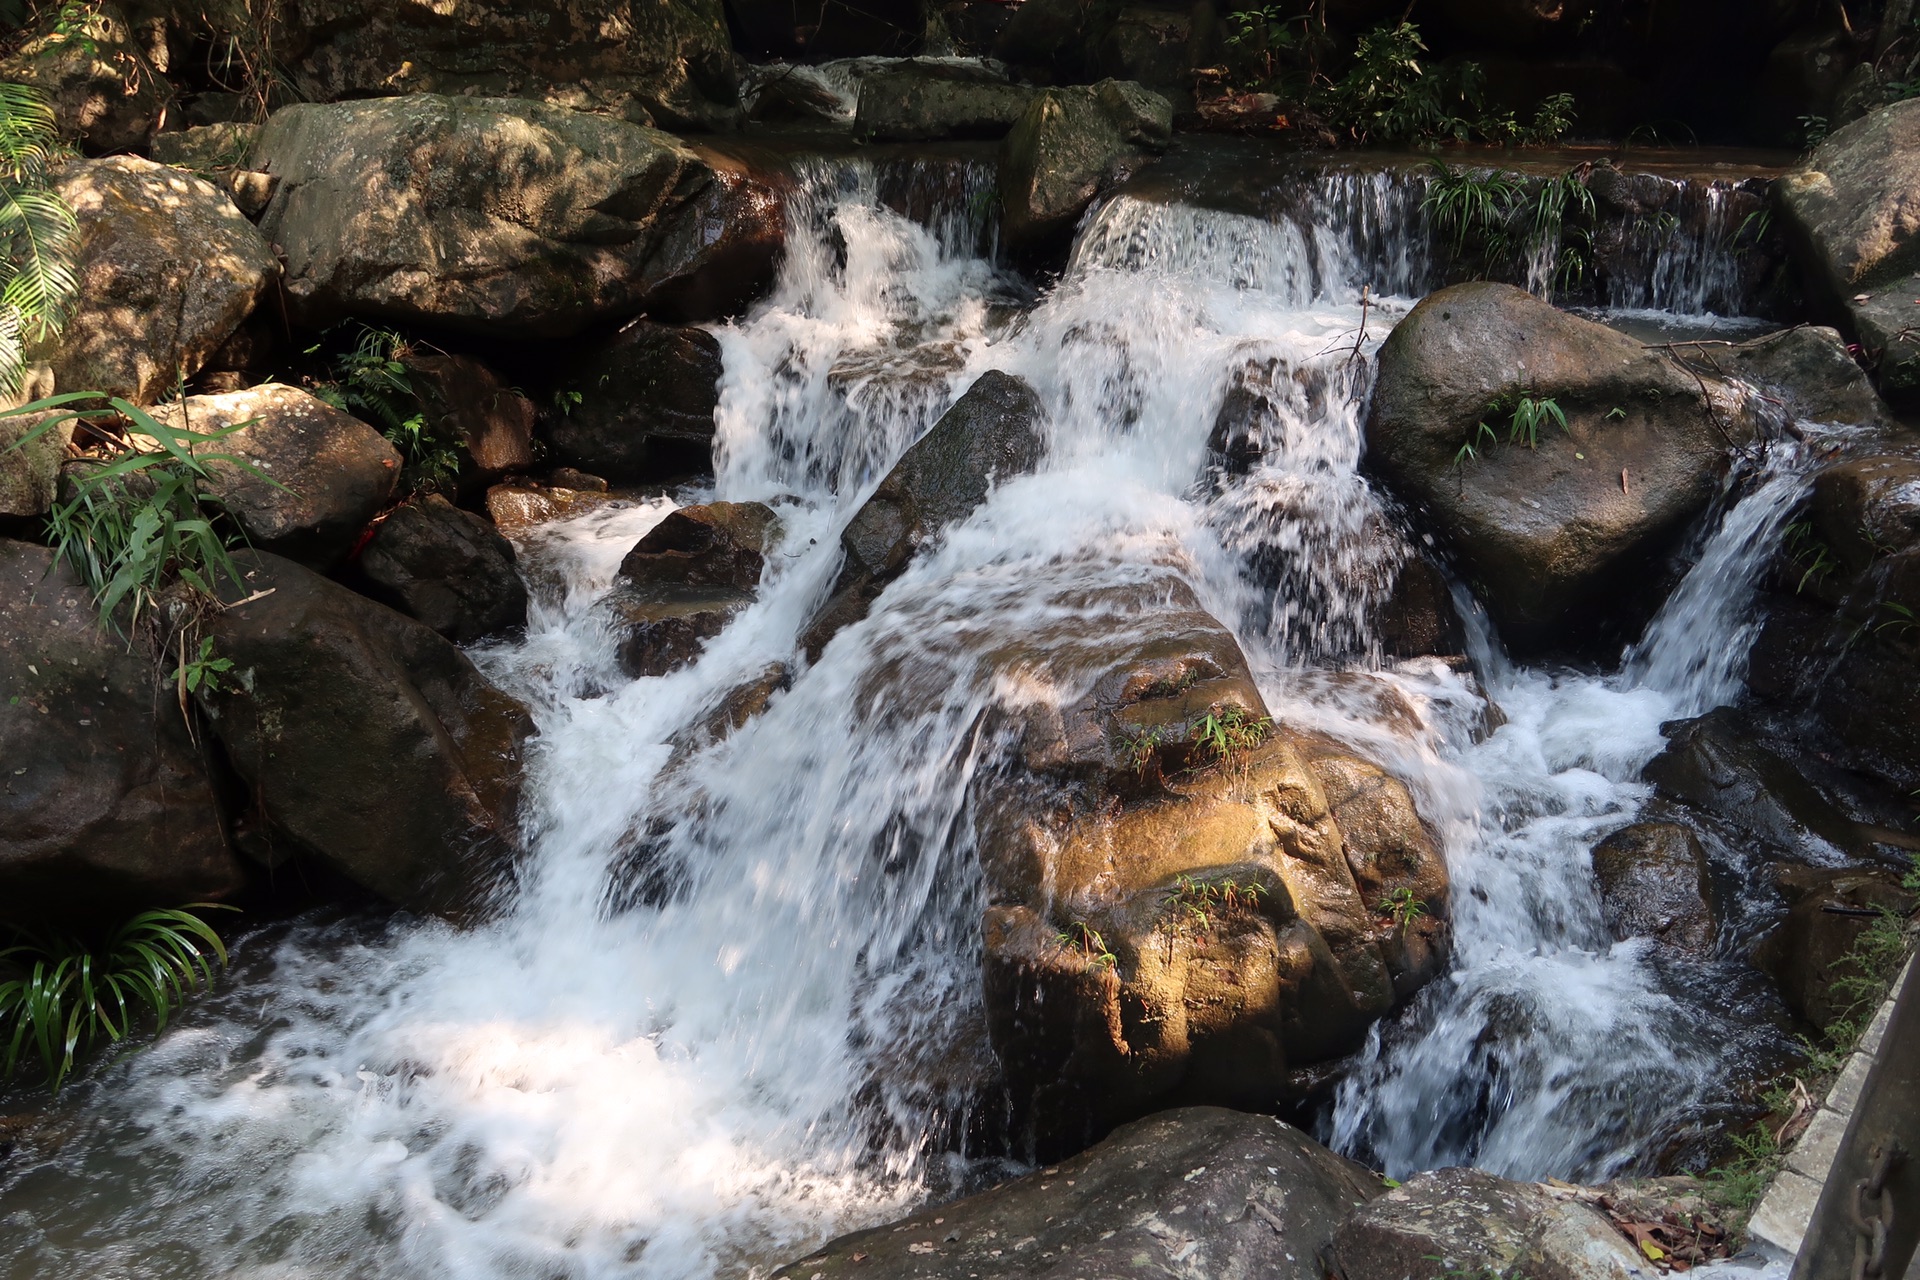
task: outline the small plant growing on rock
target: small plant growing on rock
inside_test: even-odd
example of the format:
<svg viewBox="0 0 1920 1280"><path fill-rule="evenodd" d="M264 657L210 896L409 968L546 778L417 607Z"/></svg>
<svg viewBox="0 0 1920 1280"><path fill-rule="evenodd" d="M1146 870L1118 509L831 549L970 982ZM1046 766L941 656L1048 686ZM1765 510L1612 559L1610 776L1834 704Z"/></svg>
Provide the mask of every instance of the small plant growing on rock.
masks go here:
<svg viewBox="0 0 1920 1280"><path fill-rule="evenodd" d="M198 693L203 689L210 693L219 691L234 665L231 659L215 656L213 637L202 637L196 656L188 659L183 652L182 661L176 672L177 682L186 694Z"/></svg>
<svg viewBox="0 0 1920 1280"><path fill-rule="evenodd" d="M1414 921L1428 914L1427 904L1415 895L1411 888L1404 886L1394 890L1379 902L1375 909L1377 914L1392 921L1396 928L1404 930Z"/></svg>
<svg viewBox="0 0 1920 1280"><path fill-rule="evenodd" d="M1159 725L1122 737L1121 744L1122 753L1131 771L1137 774L1145 774L1164 738L1164 730Z"/></svg>
<svg viewBox="0 0 1920 1280"><path fill-rule="evenodd" d="M1258 912L1267 890L1257 883L1239 884L1232 880L1208 881L1184 874L1177 877L1172 887L1167 890L1166 901L1174 916L1174 933L1201 933L1212 929L1216 913Z"/></svg>
<svg viewBox="0 0 1920 1280"><path fill-rule="evenodd" d="M1240 753L1256 748L1265 740L1273 727L1269 717L1252 717L1241 707L1229 706L1215 712L1209 712L1193 729L1189 738L1190 744L1211 758L1209 763L1224 764Z"/></svg>
<svg viewBox="0 0 1920 1280"><path fill-rule="evenodd" d="M1550 422L1567 429L1565 412L1554 398L1520 392L1502 394L1489 405L1486 419L1481 420L1454 456L1454 465L1461 466L1480 457L1480 450L1498 443L1500 435L1492 423L1505 419L1507 443L1524 444L1529 450L1538 448L1540 429Z"/></svg>
<svg viewBox="0 0 1920 1280"><path fill-rule="evenodd" d="M355 321L359 329L352 346L334 357L332 379L314 384L313 393L322 400L375 426L403 456L402 488L419 494L450 489L459 471L459 455L454 441L446 439L430 420L406 363L415 350L402 334ZM307 350L311 356L322 348L316 346Z"/></svg>
<svg viewBox="0 0 1920 1280"><path fill-rule="evenodd" d="M206 903L184 908L146 911L121 924L98 949L75 937L16 931L16 942L0 951L0 1077L13 1078L25 1062L37 1059L56 1094L79 1059L103 1039L118 1044L149 1017L162 1028L171 1012L202 986L212 984L214 968L228 963L225 946L213 929L193 912L224 908Z"/></svg>
<svg viewBox="0 0 1920 1280"><path fill-rule="evenodd" d="M1827 543L1818 537L1811 520L1799 520L1788 525L1783 536L1783 550L1793 566L1802 570L1795 587L1795 594L1803 594L1810 582L1822 581L1831 576L1839 567Z"/></svg>
<svg viewBox="0 0 1920 1280"><path fill-rule="evenodd" d="M1111 970L1117 965L1117 958L1108 948L1103 936L1085 921L1076 920L1069 925L1068 929L1056 934L1056 943L1063 949L1079 953L1090 970Z"/></svg>

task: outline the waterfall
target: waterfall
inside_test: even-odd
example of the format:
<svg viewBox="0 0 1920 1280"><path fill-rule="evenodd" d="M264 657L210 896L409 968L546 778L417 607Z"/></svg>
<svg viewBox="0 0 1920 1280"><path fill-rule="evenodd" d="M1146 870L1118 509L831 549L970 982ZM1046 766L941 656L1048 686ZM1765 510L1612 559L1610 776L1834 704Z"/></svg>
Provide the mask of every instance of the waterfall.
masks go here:
<svg viewBox="0 0 1920 1280"><path fill-rule="evenodd" d="M1133 625L1096 604L1107 588L1180 575L1241 638L1277 720L1359 744L1406 780L1446 849L1454 877L1459 964L1374 1042L1339 1096L1332 1136L1398 1171L1466 1158L1503 1173L1580 1175L1620 1168L1711 1092L1729 1045L1673 1020L1675 1002L1641 947L1607 940L1584 850L1636 814L1661 721L1722 693L1734 669L1702 655L1733 625L1785 488L1774 471L1722 520L1676 606L1650 632L1628 677L1575 676L1502 666L1485 632L1483 674L1508 723L1479 741L1481 690L1441 661L1370 667L1369 607L1409 545L1358 467L1374 352L1429 270L1395 180L1337 175L1260 217L1121 195L1091 213L1063 278L1040 298L995 262L983 169L920 175L839 159L803 169L790 250L771 298L717 333L725 356L713 491L603 507L526 534L520 549L536 597L527 638L475 656L539 718L525 818L529 847L502 915L470 928L322 912L248 939L233 980L142 1052L73 1087L64 1137L0 1190L0 1279L50 1276L406 1280L683 1280L757 1273L836 1232L878 1222L974 1176L963 1142L995 1084L978 1001L980 895L968 808L971 781L1007 748L983 727L990 709L1079 693L1041 659L1009 676L992 651L1030 636ZM796 640L838 569L838 533L900 453L989 368L1027 378L1047 409L1041 473L1005 484L805 667ZM623 678L595 603L628 547L680 500L768 500L783 529L758 597L690 667L658 679ZM797 674L744 729L706 746L688 730L775 663ZM1261 452L1242 472L1217 466L1208 442L1226 428L1258 430Z"/></svg>

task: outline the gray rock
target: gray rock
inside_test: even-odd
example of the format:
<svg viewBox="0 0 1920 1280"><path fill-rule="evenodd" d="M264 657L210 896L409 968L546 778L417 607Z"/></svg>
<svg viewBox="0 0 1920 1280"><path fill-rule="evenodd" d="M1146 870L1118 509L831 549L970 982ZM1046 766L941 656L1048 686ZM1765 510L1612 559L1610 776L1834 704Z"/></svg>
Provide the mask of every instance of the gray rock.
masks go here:
<svg viewBox="0 0 1920 1280"><path fill-rule="evenodd" d="M1337 1271L1348 1280L1428 1280L1446 1275L1524 1275L1530 1280L1642 1280L1646 1261L1598 1211L1578 1201L1561 1199L1543 1186L1508 1181L1476 1170L1455 1168L1422 1173L1357 1209L1337 1230L1331 1252Z"/></svg>
<svg viewBox="0 0 1920 1280"><path fill-rule="evenodd" d="M0 64L0 80L32 86L47 94L61 135L92 154L141 149L161 119L174 91L130 26L119 5L98 2L84 10L78 25L63 36L55 30L56 19L71 19L62 6L40 6L26 36Z"/></svg>
<svg viewBox="0 0 1920 1280"><path fill-rule="evenodd" d="M831 595L802 640L815 657L839 629L864 617L873 599L906 568L920 548L948 526L965 519L985 499L991 485L1033 470L1044 448L1040 428L1044 410L1035 392L1021 379L997 370L984 374L897 463L855 515L841 537L846 559Z"/></svg>
<svg viewBox="0 0 1920 1280"><path fill-rule="evenodd" d="M196 373L241 325L280 272L271 248L225 193L186 172L127 155L67 165L54 185L79 218L78 303L61 336L46 354L60 391L102 391L150 405Z"/></svg>
<svg viewBox="0 0 1920 1280"><path fill-rule="evenodd" d="M841 1238L775 1273L775 1280L1059 1280L1189 1276L1236 1280L1323 1280L1322 1250L1339 1220L1378 1191L1378 1179L1276 1119L1196 1106L1163 1113L1126 1126L1083 1154L984 1193L915 1214L903 1221Z"/></svg>
<svg viewBox="0 0 1920 1280"><path fill-rule="evenodd" d="M602 320L625 318L647 308L662 289L684 292L726 230L709 224L735 206L717 199L715 172L697 153L669 134L611 118L509 99L455 98L421 94L403 98L283 107L266 122L249 164L280 179L261 227L286 252L288 305L296 322L321 326L348 315L408 320L517 337L564 337Z"/></svg>
<svg viewBox="0 0 1920 1280"><path fill-rule="evenodd" d="M207 489L241 528L251 546L324 570L344 561L367 527L393 495L403 460L391 444L370 426L299 389L281 384L265 384L250 389L216 396L196 396L155 411L161 421L203 432L240 427L205 450L238 458L256 471L222 461L207 462L214 479Z"/></svg>
<svg viewBox="0 0 1920 1280"><path fill-rule="evenodd" d="M1102 190L1166 145L1171 135L1172 108L1165 98L1130 82L1107 80L1097 85L1046 90L1031 102L1002 145L999 180L1004 235L1009 245L1023 251L1041 250L1062 240Z"/></svg>
<svg viewBox="0 0 1920 1280"><path fill-rule="evenodd" d="M695 463L709 468L723 365L718 341L706 330L640 321L627 325L611 342L584 352L561 375L562 390L578 396L577 403L569 401L550 423L549 434L558 455L581 468L614 481L643 481Z"/></svg>
<svg viewBox="0 0 1920 1280"><path fill-rule="evenodd" d="M233 661L232 687L199 695L212 731L258 806L245 820L276 847L255 855L275 861L279 845L313 856L386 899L417 910L460 912L483 904L517 843L516 819L523 743L533 730L526 707L490 685L454 645L423 625L277 556L247 551L237 557L246 581L230 598L255 597L215 615L209 628L218 654Z"/></svg>
<svg viewBox="0 0 1920 1280"><path fill-rule="evenodd" d="M0 918L31 925L114 923L135 910L223 898L242 887L243 869L229 846L215 789L161 663L101 626L80 579L46 547L0 539L0 762Z"/></svg>
<svg viewBox="0 0 1920 1280"><path fill-rule="evenodd" d="M1718 925L1705 850L1690 829L1674 823L1638 823L1611 834L1591 851L1606 924L1616 938L1650 937L1667 946L1699 957L1712 953Z"/></svg>
<svg viewBox="0 0 1920 1280"><path fill-rule="evenodd" d="M1736 346L1731 354L1729 371L1772 392L1794 418L1807 421L1885 427L1893 421L1868 378L1836 330L1813 326L1798 326Z"/></svg>
<svg viewBox="0 0 1920 1280"><path fill-rule="evenodd" d="M920 141L947 138L1005 138L1039 90L1009 83L1004 76L979 67L928 61L911 61L868 75L861 80L854 130L857 135L884 141Z"/></svg>
<svg viewBox="0 0 1920 1280"><path fill-rule="evenodd" d="M162 133L154 138L150 151L151 158L158 163L184 168L199 173L238 168L250 154L258 138L261 126L251 123L227 122Z"/></svg>
<svg viewBox="0 0 1920 1280"><path fill-rule="evenodd" d="M436 493L397 508L384 519L360 556L359 566L368 583L370 594L461 645L526 623L528 593L518 574L513 547L487 520L456 507Z"/></svg>
<svg viewBox="0 0 1920 1280"><path fill-rule="evenodd" d="M1710 502L1739 442L1753 438L1757 426L1744 395L1614 330L1564 313L1517 288L1472 283L1435 292L1401 320L1382 348L1366 434L1370 465L1450 543L1455 564L1478 587L1489 610L1512 642L1535 645L1658 603L1659 561ZM1567 418L1565 431L1551 421L1540 428L1536 447L1510 443L1498 406L1524 396L1554 399ZM1479 456L1463 459L1460 449L1471 442ZM1495 439L1480 436L1482 422L1493 427Z"/></svg>

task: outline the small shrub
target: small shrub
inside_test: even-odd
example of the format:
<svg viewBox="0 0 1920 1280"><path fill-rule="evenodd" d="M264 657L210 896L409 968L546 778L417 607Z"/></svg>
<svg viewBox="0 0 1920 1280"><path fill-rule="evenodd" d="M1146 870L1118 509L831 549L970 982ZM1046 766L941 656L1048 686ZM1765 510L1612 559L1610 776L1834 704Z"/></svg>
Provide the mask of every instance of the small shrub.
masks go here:
<svg viewBox="0 0 1920 1280"><path fill-rule="evenodd" d="M1210 763L1225 764L1236 755L1259 746L1271 731L1272 723L1269 717L1253 717L1237 706L1229 706L1215 712L1209 712L1191 731L1189 743L1211 758Z"/></svg>
<svg viewBox="0 0 1920 1280"><path fill-rule="evenodd" d="M429 419L426 408L412 381L407 360L415 353L411 344L398 332L353 321L353 344L333 357L331 378L317 382L312 389L317 398L376 427L403 456L402 489L415 494L451 489L459 470L458 442L445 437ZM309 355L319 352L324 344L308 349Z"/></svg>
<svg viewBox="0 0 1920 1280"><path fill-rule="evenodd" d="M1391 920L1397 928L1404 929L1415 920L1425 916L1428 912L1428 905L1408 887L1402 887L1394 890L1377 904L1375 909L1377 914Z"/></svg>
<svg viewBox="0 0 1920 1280"><path fill-rule="evenodd" d="M186 908L145 911L118 926L99 950L72 936L15 931L15 943L0 951L0 965L20 975L0 980L0 1075L13 1079L23 1064L36 1059L56 1094L77 1063L103 1039L118 1044L148 1018L163 1028L171 1012L202 986L211 984L215 965L224 967L228 958L222 939L193 912L224 908L196 903Z"/></svg>

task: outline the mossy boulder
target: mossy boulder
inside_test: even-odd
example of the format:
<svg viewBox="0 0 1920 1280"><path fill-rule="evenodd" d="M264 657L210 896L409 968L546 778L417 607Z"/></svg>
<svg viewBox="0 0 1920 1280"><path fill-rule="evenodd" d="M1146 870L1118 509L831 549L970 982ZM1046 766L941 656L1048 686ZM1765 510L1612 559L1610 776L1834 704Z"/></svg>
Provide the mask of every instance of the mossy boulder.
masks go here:
<svg viewBox="0 0 1920 1280"><path fill-rule="evenodd" d="M166 47L141 40L118 5L98 1L73 14L63 5L40 5L22 38L9 39L13 49L0 63L0 79L42 90L52 106L60 135L93 155L143 149L166 112L174 91L165 76Z"/></svg>

